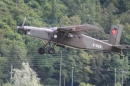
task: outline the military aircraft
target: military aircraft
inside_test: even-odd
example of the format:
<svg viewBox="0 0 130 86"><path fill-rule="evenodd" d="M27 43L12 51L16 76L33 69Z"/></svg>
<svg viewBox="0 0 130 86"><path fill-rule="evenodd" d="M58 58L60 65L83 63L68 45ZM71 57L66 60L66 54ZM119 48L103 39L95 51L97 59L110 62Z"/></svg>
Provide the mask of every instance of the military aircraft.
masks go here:
<svg viewBox="0 0 130 86"><path fill-rule="evenodd" d="M110 31L110 35L108 39L109 40L99 40L86 35L85 34L89 32L98 31L101 29L96 26L88 24L78 25L72 26L56 27L48 28L44 28L29 26L24 26L24 24L26 20L26 18L25 18L23 23L22 26L17 26L18 30L21 30L27 35L42 39L47 41L46 45L38 49L38 53L41 54L47 53L50 54L54 54L55 52L54 46L56 45L62 47L69 47L81 49L86 50L96 50L112 52L120 52L120 58L124 58L123 57L121 53L122 49L130 49L130 45L120 45L120 39L123 28L121 25L112 25Z"/></svg>

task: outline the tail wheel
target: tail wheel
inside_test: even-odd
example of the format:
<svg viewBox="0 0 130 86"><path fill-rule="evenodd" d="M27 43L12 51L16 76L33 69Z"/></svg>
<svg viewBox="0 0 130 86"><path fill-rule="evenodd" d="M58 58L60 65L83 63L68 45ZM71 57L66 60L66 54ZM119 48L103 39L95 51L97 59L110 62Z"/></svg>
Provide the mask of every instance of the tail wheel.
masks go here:
<svg viewBox="0 0 130 86"><path fill-rule="evenodd" d="M121 49L119 56L120 54L120 59L123 59L124 56L122 51Z"/></svg>
<svg viewBox="0 0 130 86"><path fill-rule="evenodd" d="M120 59L123 59L124 56L122 55L120 55Z"/></svg>
<svg viewBox="0 0 130 86"><path fill-rule="evenodd" d="M53 47L49 47L48 50L49 55L50 54L54 54L55 53L55 49Z"/></svg>
<svg viewBox="0 0 130 86"><path fill-rule="evenodd" d="M45 49L43 48L39 48L38 51L39 54L44 54L45 53Z"/></svg>

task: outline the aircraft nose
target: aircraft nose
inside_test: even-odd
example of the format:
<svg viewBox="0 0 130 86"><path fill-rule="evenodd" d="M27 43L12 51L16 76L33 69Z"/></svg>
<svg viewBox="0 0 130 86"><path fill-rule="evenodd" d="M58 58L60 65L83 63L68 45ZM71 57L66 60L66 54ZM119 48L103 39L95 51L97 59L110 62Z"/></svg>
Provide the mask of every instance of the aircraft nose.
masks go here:
<svg viewBox="0 0 130 86"><path fill-rule="evenodd" d="M23 26L17 26L18 32L18 33L23 34L25 34L25 31Z"/></svg>
<svg viewBox="0 0 130 86"><path fill-rule="evenodd" d="M17 26L17 29L22 31L26 31L25 27L23 26Z"/></svg>
<svg viewBox="0 0 130 86"><path fill-rule="evenodd" d="M23 27L21 26L17 26L17 29L21 29L22 31Z"/></svg>

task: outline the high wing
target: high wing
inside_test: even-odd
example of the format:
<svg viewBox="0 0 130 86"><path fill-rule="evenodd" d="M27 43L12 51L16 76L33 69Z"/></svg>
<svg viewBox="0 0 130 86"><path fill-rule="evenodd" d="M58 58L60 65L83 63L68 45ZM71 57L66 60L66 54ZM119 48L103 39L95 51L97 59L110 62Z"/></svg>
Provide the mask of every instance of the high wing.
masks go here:
<svg viewBox="0 0 130 86"><path fill-rule="evenodd" d="M64 32L68 32L68 31L75 34L82 34L80 33L85 34L87 32L92 32L101 30L100 29L100 28L96 26L88 24L83 24L85 25L79 25L71 26L59 27L56 29Z"/></svg>

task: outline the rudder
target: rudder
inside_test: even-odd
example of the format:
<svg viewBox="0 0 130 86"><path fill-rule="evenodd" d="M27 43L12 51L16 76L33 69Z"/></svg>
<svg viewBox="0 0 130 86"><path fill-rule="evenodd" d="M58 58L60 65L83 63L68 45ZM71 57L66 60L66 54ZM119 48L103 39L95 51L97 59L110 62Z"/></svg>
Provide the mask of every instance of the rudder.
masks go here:
<svg viewBox="0 0 130 86"><path fill-rule="evenodd" d="M113 25L111 26L110 35L108 41L110 44L115 45L119 45L120 44L120 40L123 29L124 28L120 25Z"/></svg>

